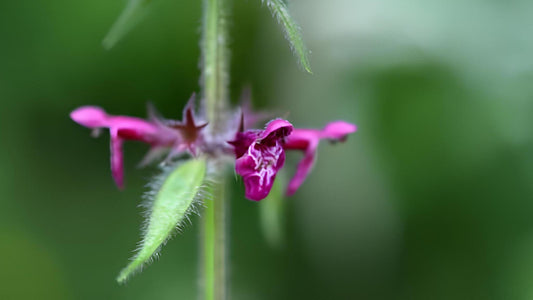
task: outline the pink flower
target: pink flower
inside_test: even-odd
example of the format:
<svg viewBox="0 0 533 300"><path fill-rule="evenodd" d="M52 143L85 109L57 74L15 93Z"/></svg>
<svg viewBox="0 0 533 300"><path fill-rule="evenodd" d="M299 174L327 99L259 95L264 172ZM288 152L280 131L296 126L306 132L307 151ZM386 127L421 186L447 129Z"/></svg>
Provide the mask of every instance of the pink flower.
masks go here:
<svg viewBox="0 0 533 300"><path fill-rule="evenodd" d="M234 147L236 157L235 168L237 173L243 177L246 198L256 201L261 200L267 196L271 189L277 173L282 168L285 161L285 156L283 146L284 138L288 136L293 130L293 126L287 121L281 119L277 119L268 123L264 130L250 130L238 133L235 141L230 142Z"/></svg>
<svg viewBox="0 0 533 300"><path fill-rule="evenodd" d="M293 195L303 182L311 170L315 160L317 148L320 140L323 139L327 139L333 142L345 141L348 134L355 132L357 128L354 124L342 121L336 121L327 124L322 130L310 129L296 129L288 137L284 145L284 149L289 150L299 150L304 151L304 157L298 165L296 173L289 183L287 191L287 195Z"/></svg>
<svg viewBox="0 0 533 300"><path fill-rule="evenodd" d="M268 123L265 130L250 130L237 133L236 139L230 143L234 148L234 152L237 159L235 165L236 172L243 177L245 188L245 195L248 199L256 201L264 199L270 191L277 173L282 168L285 161L285 150L300 150L305 152L304 157L299 164L296 173L289 183L287 194L292 195L303 182L311 170L316 156L316 150L321 139L327 139L333 142L344 141L347 135L356 131L356 126L350 123L339 121L329 123L322 130L310 129L294 129L288 121L277 119Z"/></svg>
<svg viewBox="0 0 533 300"><path fill-rule="evenodd" d="M103 128L109 128L111 140L111 167L112 175L119 188L123 188L123 142L127 140L141 141L150 145L151 149L141 164L144 165L160 156L161 152L170 150L167 160L188 151L194 157L200 151L213 155L224 153L235 153L235 172L243 177L246 197L251 200L258 201L263 199L269 194L277 174L285 164L285 150L299 150L304 152L304 157L298 165L296 173L288 185L287 194L292 195L298 189L312 169L320 140L325 139L335 142L344 141L349 134L356 131L356 125L342 121L329 122L322 130L312 129L294 129L291 123L282 119L276 119L269 122L263 130L245 130L246 118L250 121L257 121L261 114L250 114L250 109L246 106L241 110L240 121L232 120L226 130L216 136L205 136L203 130L208 123L197 123L194 115L193 96L184 109L182 121L166 120L161 117L150 107L150 120L145 120L133 117L108 115L102 108L91 106L84 106L73 111L70 116L73 120L81 125L98 131ZM228 143L234 148L228 148L226 135L231 135L235 126L239 128L234 140Z"/></svg>
<svg viewBox="0 0 533 300"><path fill-rule="evenodd" d="M150 145L151 149L141 164L147 164L156 157L163 151L167 149L171 149L169 157L177 155L187 150L194 155L201 143L200 132L207 124L197 125L194 120L192 102L191 100L184 110L184 119L182 122L159 119L152 113L151 120L148 121L138 118L126 116L115 116L107 114L103 109L93 106L84 106L76 109L70 115L71 119L81 125L98 131L102 128L108 128L110 132L111 167L112 175L118 187L122 188L124 183L123 174L123 152L122 148L124 140L134 140L143 142Z"/></svg>

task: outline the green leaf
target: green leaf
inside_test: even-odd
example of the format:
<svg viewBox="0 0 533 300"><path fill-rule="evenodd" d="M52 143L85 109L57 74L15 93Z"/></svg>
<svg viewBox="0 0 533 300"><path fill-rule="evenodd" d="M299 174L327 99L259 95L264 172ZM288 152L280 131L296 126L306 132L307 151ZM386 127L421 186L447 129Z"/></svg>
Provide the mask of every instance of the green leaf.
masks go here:
<svg viewBox="0 0 533 300"><path fill-rule="evenodd" d="M260 219L262 232L268 244L273 248L277 249L281 248L284 240L285 219L286 203L284 196L284 191L285 181L282 175L278 173L278 175L268 196L259 203L260 209Z"/></svg>
<svg viewBox="0 0 533 300"><path fill-rule="evenodd" d="M206 163L205 159L192 159L165 173L153 184L155 188L153 192L148 194L149 201L146 205L150 207L148 212L142 239L138 252L132 259L129 265L122 270L117 278L118 283L122 283L131 275L152 259L153 256L157 256L159 249L182 224L184 219L188 219L188 214L193 210L205 181L206 173Z"/></svg>
<svg viewBox="0 0 533 300"><path fill-rule="evenodd" d="M153 0L129 0L127 5L119 17L115 22L110 30L103 40L102 42L104 49L110 49L122 38L141 20L145 13L147 5Z"/></svg>
<svg viewBox="0 0 533 300"><path fill-rule="evenodd" d="M301 29L292 17L289 12L287 6L284 1L280 0L263 0L261 1L266 2L272 14L283 27L285 37L289 42L291 48L295 55L297 55L299 59L301 65L307 72L312 74L308 57L308 51L303 41L301 33Z"/></svg>

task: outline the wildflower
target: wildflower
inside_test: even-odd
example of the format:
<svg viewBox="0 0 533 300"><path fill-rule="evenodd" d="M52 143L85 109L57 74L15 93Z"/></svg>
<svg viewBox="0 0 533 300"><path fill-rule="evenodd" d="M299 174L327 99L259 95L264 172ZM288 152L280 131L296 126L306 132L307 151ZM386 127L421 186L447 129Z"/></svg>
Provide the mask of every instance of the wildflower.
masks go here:
<svg viewBox="0 0 533 300"><path fill-rule="evenodd" d="M285 161L285 150L299 150L304 151L304 158L300 161L296 173L288 185L287 195L292 195L303 182L311 170L315 160L317 147L321 139L327 139L333 142L344 141L347 135L356 131L356 125L342 121L329 122L322 130L310 129L295 129L287 120L277 119L268 123L265 130L249 130L242 132L238 132L234 141L230 141L236 157L235 169L237 173L243 177L245 188L245 195L248 199L256 201L264 199L270 191L277 173L282 168Z"/></svg>
<svg viewBox="0 0 533 300"><path fill-rule="evenodd" d="M98 131L103 128L108 128L110 132L111 167L112 175L118 187L122 188L124 183L123 174L123 151L122 149L124 140L134 140L143 142L150 145L151 149L141 163L141 165L145 165L161 155L160 154L170 149L169 159L186 151L196 156L197 150L201 145L202 141L200 132L208 124L197 125L194 118L192 101L194 94L184 110L183 115L183 121L165 120L157 116L154 110L150 108L150 120L144 120L139 118L126 116L115 116L107 114L102 108L91 106L84 106L76 109L70 115L71 119L81 125Z"/></svg>
<svg viewBox="0 0 533 300"><path fill-rule="evenodd" d="M237 133L236 139L229 143L234 146L235 154L236 158L235 167L236 172L243 177L245 188L245 197L251 200L258 201L266 197L270 191L277 173L283 166L285 159L285 155L283 147L284 138L288 136L293 130L293 126L288 121L280 119L275 119L267 124L265 130L249 130Z"/></svg>
<svg viewBox="0 0 533 300"><path fill-rule="evenodd" d="M325 139L335 142L344 141L347 135L356 131L356 125L342 121L329 122L322 130L312 129L294 129L291 123L282 119L274 119L267 124L264 130L253 129L244 131L245 127L265 116L264 114L253 112L245 101L240 116L240 122L233 121L228 124L235 124L239 128L234 140L228 143L234 148L229 148L220 139L232 134L233 126L220 133L221 137L206 137L202 132L208 123L198 123L194 115L194 94L183 110L183 117L181 121L163 119L149 106L149 120L126 116L115 116L107 114L102 108L91 106L80 107L71 113L71 118L81 125L97 131L104 128L110 129L111 145L111 169L113 177L118 187L123 188L123 141L128 140L137 140L148 144L152 147L140 165L145 165L157 158L164 152L170 150L167 161L186 151L195 156L201 151L213 154L219 149L235 154L235 172L243 177L246 198L256 201L262 200L269 194L277 173L284 166L286 150L299 150L304 152L304 156L298 165L296 173L288 184L287 195L292 195L301 185L313 167L320 140Z"/></svg>

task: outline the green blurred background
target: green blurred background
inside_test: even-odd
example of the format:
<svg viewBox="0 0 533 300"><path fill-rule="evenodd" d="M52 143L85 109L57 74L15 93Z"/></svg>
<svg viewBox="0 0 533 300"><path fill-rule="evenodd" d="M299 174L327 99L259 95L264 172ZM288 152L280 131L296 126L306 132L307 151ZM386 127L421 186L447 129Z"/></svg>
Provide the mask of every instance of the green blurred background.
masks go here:
<svg viewBox="0 0 533 300"><path fill-rule="evenodd" d="M260 231L258 204L242 198L242 182L235 180L231 212L231 299L533 299L533 117L533 1L430 1L292 0L291 9L303 28L315 75L307 75L298 68L278 27L258 0L234 1L231 18L232 98L235 102L243 86L253 86L255 106L290 113L288 117L297 127L322 127L328 120L342 119L356 123L360 129L345 144L321 146L315 170L295 196L288 199L287 240L282 250L269 248ZM91 104L105 107L110 113L145 116L145 104L150 99L168 118L180 118L182 106L193 91L198 91L198 68L201 1L154 1L144 21L110 52L101 48L101 40L125 5L125 1L1 0L0 5L0 223L0 299L195 299L197 294L198 219L164 248L160 259L122 287L113 280L135 249L142 220L139 205L146 180L157 171L153 168L139 170L134 167L147 149L144 144L126 144L126 191L116 190L109 171L108 135L93 140L86 129L72 122L67 114L79 105ZM292 172L300 156L291 154L286 166Z"/></svg>

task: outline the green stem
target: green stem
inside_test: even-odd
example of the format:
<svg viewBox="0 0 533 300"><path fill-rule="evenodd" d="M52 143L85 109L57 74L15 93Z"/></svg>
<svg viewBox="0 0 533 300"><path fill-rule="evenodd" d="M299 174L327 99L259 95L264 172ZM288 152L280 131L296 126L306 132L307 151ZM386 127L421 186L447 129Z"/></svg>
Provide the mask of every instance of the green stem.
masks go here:
<svg viewBox="0 0 533 300"><path fill-rule="evenodd" d="M222 130L223 115L222 112L226 109L228 98L228 90L227 92L228 78L227 71L229 58L226 47L227 33L224 16L225 0L204 0L203 40L202 44L203 60L202 80L203 90L203 95L205 106L206 116L211 125L210 127L213 134Z"/></svg>
<svg viewBox="0 0 533 300"><path fill-rule="evenodd" d="M227 73L228 61L228 55L226 46L227 34L224 17L226 0L204 0L203 20L202 61L202 77L201 82L202 88L203 106L209 125L209 134L216 135L224 131L224 113L227 107L228 97L228 77ZM222 179L224 163L213 161L213 167L217 182L212 187L213 200L206 203L206 207L204 211L202 265L203 298L207 300L223 300L227 298L226 261L226 252L227 248L226 237L226 206L224 194L224 183Z"/></svg>
<svg viewBox="0 0 533 300"><path fill-rule="evenodd" d="M227 298L226 294L226 225L225 215L226 210L226 206L224 202L224 186L222 182L215 185L212 191L214 200L208 203L203 215L204 221L204 245L203 243L204 259L204 297L207 300L221 300Z"/></svg>

